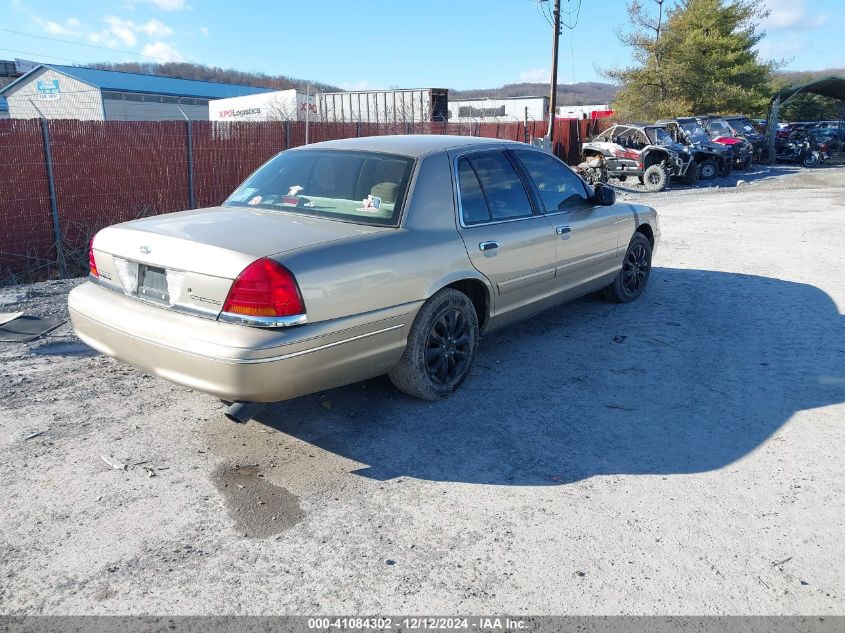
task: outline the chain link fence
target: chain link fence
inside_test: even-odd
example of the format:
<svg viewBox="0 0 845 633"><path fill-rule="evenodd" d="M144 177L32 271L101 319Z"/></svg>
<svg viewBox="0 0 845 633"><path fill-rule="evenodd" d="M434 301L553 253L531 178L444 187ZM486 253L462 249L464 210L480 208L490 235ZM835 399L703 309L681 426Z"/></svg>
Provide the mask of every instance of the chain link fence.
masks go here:
<svg viewBox="0 0 845 633"><path fill-rule="evenodd" d="M194 121L100 121L29 119L0 120L0 286L62 276L84 275L87 271L88 245L96 231L109 225L149 215L221 204L245 177L278 152L306 144L306 123L292 121L245 123ZM342 138L398 134L444 134L506 139L526 142L546 134L546 122L519 123L310 123L307 131L309 143ZM578 162L581 141L597 133L600 122L592 120L557 120L555 154L571 164Z"/></svg>

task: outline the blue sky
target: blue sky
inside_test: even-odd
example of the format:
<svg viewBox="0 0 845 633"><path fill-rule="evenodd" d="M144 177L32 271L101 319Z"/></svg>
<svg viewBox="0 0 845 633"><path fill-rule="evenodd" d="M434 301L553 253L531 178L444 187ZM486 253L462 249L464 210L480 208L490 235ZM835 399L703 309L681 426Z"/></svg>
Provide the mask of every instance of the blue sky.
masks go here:
<svg viewBox="0 0 845 633"><path fill-rule="evenodd" d="M351 89L406 87L487 88L522 81L548 81L552 29L538 12L535 0L355 0L283 0L259 2L255 0L114 0L109 2L89 0L0 0L8 6L0 10L0 58L23 58L67 64L101 61L187 61L238 69L307 78ZM845 23L844 0L766 0L772 12L764 25L768 35L760 46L761 56L789 59L788 70L806 70L845 66L845 49L839 40ZM565 30L561 38L560 82L601 80L595 67L628 64L629 54L617 41L613 30L626 22L625 0L583 0L575 31ZM563 0L564 7L577 4L578 0Z"/></svg>

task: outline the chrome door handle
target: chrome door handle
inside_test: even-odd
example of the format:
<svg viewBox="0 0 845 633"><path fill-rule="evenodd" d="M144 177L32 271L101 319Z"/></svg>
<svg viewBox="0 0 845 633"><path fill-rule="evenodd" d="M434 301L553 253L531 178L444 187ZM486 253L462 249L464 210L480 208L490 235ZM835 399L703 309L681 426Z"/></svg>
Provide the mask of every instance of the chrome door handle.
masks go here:
<svg viewBox="0 0 845 633"><path fill-rule="evenodd" d="M493 250L498 248L499 244L495 241L485 241L479 243L479 249L482 251L488 251Z"/></svg>
<svg viewBox="0 0 845 633"><path fill-rule="evenodd" d="M559 226L555 228L555 231L557 235L562 235L571 233L571 227L567 226Z"/></svg>

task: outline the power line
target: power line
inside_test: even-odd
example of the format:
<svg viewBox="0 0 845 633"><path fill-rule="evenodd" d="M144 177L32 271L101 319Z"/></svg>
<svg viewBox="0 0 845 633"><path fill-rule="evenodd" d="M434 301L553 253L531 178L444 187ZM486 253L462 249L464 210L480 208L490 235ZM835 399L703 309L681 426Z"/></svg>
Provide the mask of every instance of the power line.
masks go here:
<svg viewBox="0 0 845 633"><path fill-rule="evenodd" d="M76 42L69 40L40 35L32 34L4 28L0 28L0 31L23 36L69 44L71 45L82 46L98 49L114 53L122 53L155 60L159 62L165 62L170 61L166 59L131 51L117 49L80 42Z"/></svg>
<svg viewBox="0 0 845 633"><path fill-rule="evenodd" d="M2 47L0 47L0 50L15 53L26 55L30 55L38 57L45 57L47 58L68 61L80 64L89 64L90 62L64 57L44 54L31 51L27 51Z"/></svg>

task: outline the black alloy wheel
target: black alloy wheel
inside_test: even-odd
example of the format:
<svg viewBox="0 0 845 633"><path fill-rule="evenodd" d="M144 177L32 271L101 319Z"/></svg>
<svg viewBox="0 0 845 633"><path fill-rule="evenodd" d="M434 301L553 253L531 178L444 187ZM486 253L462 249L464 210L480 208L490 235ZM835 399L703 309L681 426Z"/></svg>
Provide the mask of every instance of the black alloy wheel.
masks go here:
<svg viewBox="0 0 845 633"><path fill-rule="evenodd" d="M623 273L622 284L625 291L631 294L639 294L644 286L650 269L650 259L646 248L642 243L637 243L632 246L626 254L623 266Z"/></svg>
<svg viewBox="0 0 845 633"><path fill-rule="evenodd" d="M605 297L612 301L619 303L626 303L634 301L643 293L650 278L652 254L652 247L648 238L642 232L636 232L632 237L622 262L622 266L615 278L604 290Z"/></svg>
<svg viewBox="0 0 845 633"><path fill-rule="evenodd" d="M447 287L437 292L425 302L418 312L411 327L402 357L388 374L392 383L401 391L409 395L429 401L440 400L454 393L468 377L477 348L480 332L480 326L477 308L466 294L454 288Z"/></svg>
<svg viewBox="0 0 845 633"><path fill-rule="evenodd" d="M426 345L425 356L425 363L428 376L434 383L449 387L464 374L472 347L472 337L469 322L461 311L454 309L449 309L441 314L431 327Z"/></svg>

